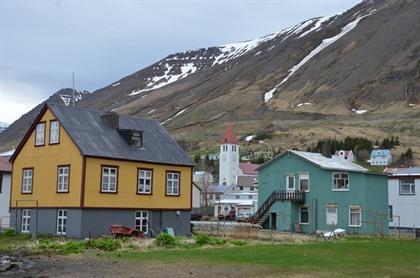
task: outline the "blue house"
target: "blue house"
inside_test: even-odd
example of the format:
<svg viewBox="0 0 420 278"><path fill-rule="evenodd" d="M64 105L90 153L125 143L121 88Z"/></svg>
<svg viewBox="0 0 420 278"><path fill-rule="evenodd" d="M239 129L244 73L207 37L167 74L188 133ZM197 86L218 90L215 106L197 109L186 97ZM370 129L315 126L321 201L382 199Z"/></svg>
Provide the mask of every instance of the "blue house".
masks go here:
<svg viewBox="0 0 420 278"><path fill-rule="evenodd" d="M372 150L370 158L370 164L373 166L378 166L376 165L382 166L386 166L392 163L392 158L390 150L386 149L381 150L377 149L376 150Z"/></svg>
<svg viewBox="0 0 420 278"><path fill-rule="evenodd" d="M349 233L374 234L388 234L388 198L387 175L370 173L364 168L348 161L337 160L325 157L320 154L290 150L281 154L259 167L259 208L256 214L260 224L266 228L282 231L300 231L304 233L314 233L319 230L328 231L337 228L345 229Z"/></svg>

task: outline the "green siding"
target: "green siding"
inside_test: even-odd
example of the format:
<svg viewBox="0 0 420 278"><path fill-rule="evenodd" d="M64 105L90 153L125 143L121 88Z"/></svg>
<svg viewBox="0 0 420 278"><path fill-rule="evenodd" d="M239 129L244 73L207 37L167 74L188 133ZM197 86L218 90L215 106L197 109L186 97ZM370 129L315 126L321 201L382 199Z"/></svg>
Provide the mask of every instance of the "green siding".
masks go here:
<svg viewBox="0 0 420 278"><path fill-rule="evenodd" d="M367 174L360 172L345 172L349 174L349 191L333 191L332 187L333 173L338 171L322 169L317 165L306 160L292 153L285 153L270 164L262 168L259 173L259 204L263 203L274 190L286 190L286 177L290 174L295 175L296 189L299 187L299 173L309 173L309 191L306 195L306 200L304 205L309 207L309 224L300 225L303 233L313 233L317 230L329 230L333 227L326 225L326 208L328 204L336 204L338 209L337 214L338 222L336 227L345 229L350 233L373 233L383 230L383 234L388 232L388 223L385 216L382 222L379 215L386 215L388 204L387 177L382 175ZM282 202L277 201L270 209L270 212L277 212L277 229L287 231L296 224L299 223L299 204L288 201ZM349 206L360 206L362 213L362 227L349 227ZM383 225L374 225L374 221L383 223Z"/></svg>

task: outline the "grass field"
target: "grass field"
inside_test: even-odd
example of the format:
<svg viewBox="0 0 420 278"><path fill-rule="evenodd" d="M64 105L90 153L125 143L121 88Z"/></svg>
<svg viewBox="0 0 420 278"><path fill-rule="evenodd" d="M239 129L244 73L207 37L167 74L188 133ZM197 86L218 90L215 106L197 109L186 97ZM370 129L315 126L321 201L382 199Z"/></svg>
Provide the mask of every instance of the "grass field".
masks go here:
<svg viewBox="0 0 420 278"><path fill-rule="evenodd" d="M420 277L420 241L365 239L348 239L337 242L319 242L300 244L265 245L233 247L224 247L203 249L148 251L150 252L114 252L106 254L111 257L117 257L123 260L130 260L145 263L152 263L156 262L168 264L177 264L190 263L219 266L221 265L234 267L245 266L260 269L263 276L293 275L328 276L332 277L341 276L373 277L388 276Z"/></svg>

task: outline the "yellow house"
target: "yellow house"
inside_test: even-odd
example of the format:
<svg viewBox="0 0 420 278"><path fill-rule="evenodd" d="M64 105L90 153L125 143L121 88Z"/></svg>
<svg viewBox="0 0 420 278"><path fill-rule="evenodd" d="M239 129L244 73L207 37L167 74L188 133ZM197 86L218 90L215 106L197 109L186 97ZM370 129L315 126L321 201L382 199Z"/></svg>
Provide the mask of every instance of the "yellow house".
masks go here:
<svg viewBox="0 0 420 278"><path fill-rule="evenodd" d="M41 111L11 158L12 165L11 211L11 226L22 232L65 235L72 237L96 236L109 234L110 225L117 224L134 227L152 237L167 227L173 228L176 234L187 235L190 231L190 218L192 203L192 169L194 165L188 156L157 121L124 116L113 113L106 113L52 104L46 104Z"/></svg>

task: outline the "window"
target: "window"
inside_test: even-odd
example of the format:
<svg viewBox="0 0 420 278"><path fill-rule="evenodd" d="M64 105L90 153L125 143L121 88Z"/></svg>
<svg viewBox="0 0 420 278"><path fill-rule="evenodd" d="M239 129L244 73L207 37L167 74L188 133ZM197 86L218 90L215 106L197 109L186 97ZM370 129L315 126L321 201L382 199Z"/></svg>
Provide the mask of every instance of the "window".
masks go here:
<svg viewBox="0 0 420 278"><path fill-rule="evenodd" d="M137 131L133 131L131 137L131 145L137 147L142 147L142 135L141 133Z"/></svg>
<svg viewBox="0 0 420 278"><path fill-rule="evenodd" d="M0 193L2 193L2 185L3 175L0 171Z"/></svg>
<svg viewBox="0 0 420 278"><path fill-rule="evenodd" d="M22 211L21 228L21 232L24 233L29 233L30 231L30 222L31 214L29 209L23 209Z"/></svg>
<svg viewBox="0 0 420 278"><path fill-rule="evenodd" d="M302 191L309 192L309 174L299 174L299 178L300 190Z"/></svg>
<svg viewBox="0 0 420 278"><path fill-rule="evenodd" d="M329 225L337 225L338 221L337 213L338 209L336 205L327 205L326 210L326 224Z"/></svg>
<svg viewBox="0 0 420 278"><path fill-rule="evenodd" d="M300 207L300 211L299 222L301 224L309 224L309 211L308 207L304 206L306 207Z"/></svg>
<svg viewBox="0 0 420 278"><path fill-rule="evenodd" d="M389 205L388 208L388 218L391 223L393 220L393 209L392 205Z"/></svg>
<svg viewBox="0 0 420 278"><path fill-rule="evenodd" d="M135 229L138 230L143 231L145 234L148 233L148 212L146 211L135 211Z"/></svg>
<svg viewBox="0 0 420 278"><path fill-rule="evenodd" d="M235 195L236 199L240 199L240 195L236 195L236 197Z"/></svg>
<svg viewBox="0 0 420 278"><path fill-rule="evenodd" d="M166 195L170 195L179 196L180 194L179 183L180 185L180 173L178 172L167 172L166 187Z"/></svg>
<svg viewBox="0 0 420 278"><path fill-rule="evenodd" d="M66 235L67 217L67 210L60 209L57 213L57 234L60 235Z"/></svg>
<svg viewBox="0 0 420 278"><path fill-rule="evenodd" d="M347 173L333 173L333 191L348 191L349 189L349 174Z"/></svg>
<svg viewBox="0 0 420 278"><path fill-rule="evenodd" d="M59 136L60 132L59 127L59 122L56 120L50 122L50 134L49 143L52 144L58 144L59 142Z"/></svg>
<svg viewBox="0 0 420 278"><path fill-rule="evenodd" d="M117 187L118 169L119 168L115 167L102 166L102 177L101 192L108 193L116 193L117 191Z"/></svg>
<svg viewBox="0 0 420 278"><path fill-rule="evenodd" d="M253 199L253 196L252 195L248 195L248 196L249 199Z"/></svg>
<svg viewBox="0 0 420 278"><path fill-rule="evenodd" d="M404 180L400 180L400 195L414 195L415 193L415 184L414 179L402 179Z"/></svg>
<svg viewBox="0 0 420 278"><path fill-rule="evenodd" d="M295 177L292 175L288 175L286 178L287 190L295 190Z"/></svg>
<svg viewBox="0 0 420 278"><path fill-rule="evenodd" d="M43 122L36 125L35 140L35 146L41 146L45 145L45 122Z"/></svg>
<svg viewBox="0 0 420 278"><path fill-rule="evenodd" d="M239 189L241 191L245 190L244 189L243 186L240 186Z"/></svg>
<svg viewBox="0 0 420 278"><path fill-rule="evenodd" d="M153 171L150 169L139 169L138 172L138 189L137 193L142 194L151 194L152 192L152 175Z"/></svg>
<svg viewBox="0 0 420 278"><path fill-rule="evenodd" d="M33 177L33 168L26 168L28 169L23 169L22 182L22 193L32 193Z"/></svg>
<svg viewBox="0 0 420 278"><path fill-rule="evenodd" d="M359 207L350 207L349 210L349 226L352 227L361 227L361 208Z"/></svg>
<svg viewBox="0 0 420 278"><path fill-rule="evenodd" d="M250 191L254 191L254 187L250 187Z"/></svg>
<svg viewBox="0 0 420 278"><path fill-rule="evenodd" d="M69 180L70 166L66 165L67 166L58 166L57 175L57 192L61 192L61 193L65 192L69 192Z"/></svg>

